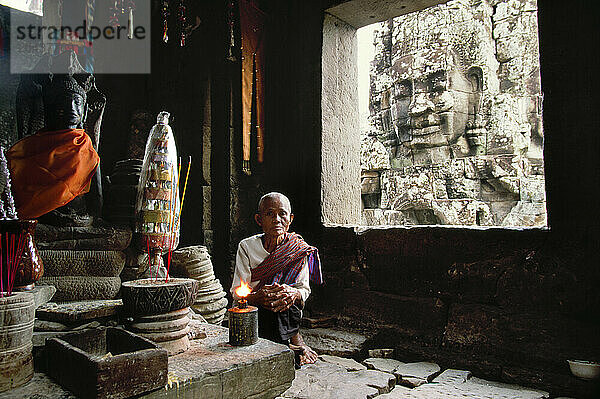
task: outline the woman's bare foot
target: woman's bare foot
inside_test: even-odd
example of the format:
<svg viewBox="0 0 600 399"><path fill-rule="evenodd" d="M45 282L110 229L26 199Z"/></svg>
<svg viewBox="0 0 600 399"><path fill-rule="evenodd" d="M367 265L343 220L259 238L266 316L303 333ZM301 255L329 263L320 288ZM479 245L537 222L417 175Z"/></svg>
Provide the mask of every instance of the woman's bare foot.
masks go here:
<svg viewBox="0 0 600 399"><path fill-rule="evenodd" d="M300 361L300 365L316 363L318 357L317 353L304 342L302 337L299 332L292 337L291 336L289 347L295 352L299 354Z"/></svg>

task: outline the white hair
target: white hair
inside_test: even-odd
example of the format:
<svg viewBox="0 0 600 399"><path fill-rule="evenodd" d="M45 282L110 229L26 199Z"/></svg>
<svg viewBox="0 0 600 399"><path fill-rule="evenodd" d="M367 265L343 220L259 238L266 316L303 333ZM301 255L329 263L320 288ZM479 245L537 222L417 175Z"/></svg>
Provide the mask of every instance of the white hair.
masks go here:
<svg viewBox="0 0 600 399"><path fill-rule="evenodd" d="M277 192L271 192L266 194L261 197L258 203L258 213L260 214L261 209L265 201L271 199L279 199L283 204L285 206L287 205L288 210L291 214L291 203L287 196L281 193Z"/></svg>

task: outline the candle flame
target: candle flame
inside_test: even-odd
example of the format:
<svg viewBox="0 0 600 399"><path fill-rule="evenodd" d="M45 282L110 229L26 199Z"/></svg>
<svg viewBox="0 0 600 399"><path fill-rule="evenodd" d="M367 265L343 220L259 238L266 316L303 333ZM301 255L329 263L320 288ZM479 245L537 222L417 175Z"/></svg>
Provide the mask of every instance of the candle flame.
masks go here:
<svg viewBox="0 0 600 399"><path fill-rule="evenodd" d="M235 290L236 295L241 298L244 298L249 295L252 290L251 289L247 283L246 284L243 280L239 280L241 281L241 285Z"/></svg>

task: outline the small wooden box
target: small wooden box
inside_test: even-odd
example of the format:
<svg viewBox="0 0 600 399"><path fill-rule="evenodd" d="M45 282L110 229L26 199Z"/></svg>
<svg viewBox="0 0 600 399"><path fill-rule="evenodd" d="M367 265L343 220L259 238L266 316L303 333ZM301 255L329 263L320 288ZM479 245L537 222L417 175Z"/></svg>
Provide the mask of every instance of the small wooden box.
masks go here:
<svg viewBox="0 0 600 399"><path fill-rule="evenodd" d="M69 334L60 337L46 340L46 352L48 363L47 373L61 385L81 398L124 398L161 388L167 384L168 362L167 351L159 347L151 341L119 328L108 327Z"/></svg>

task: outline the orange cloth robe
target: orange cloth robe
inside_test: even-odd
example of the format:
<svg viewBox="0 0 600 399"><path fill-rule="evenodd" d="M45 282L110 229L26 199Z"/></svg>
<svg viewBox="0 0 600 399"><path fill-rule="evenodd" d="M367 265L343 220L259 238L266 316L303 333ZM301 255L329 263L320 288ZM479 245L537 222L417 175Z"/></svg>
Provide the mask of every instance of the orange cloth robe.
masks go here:
<svg viewBox="0 0 600 399"><path fill-rule="evenodd" d="M99 163L99 157L93 146L90 138L83 129L67 129L56 131L40 131L24 138L13 145L6 154L12 181L12 189L19 219L31 219L36 218L66 204L79 195L88 192L91 180Z"/></svg>

